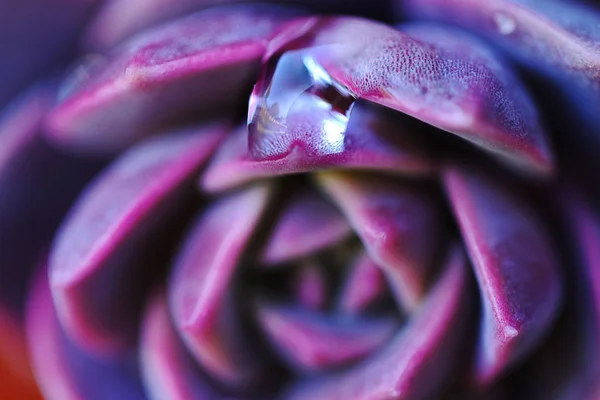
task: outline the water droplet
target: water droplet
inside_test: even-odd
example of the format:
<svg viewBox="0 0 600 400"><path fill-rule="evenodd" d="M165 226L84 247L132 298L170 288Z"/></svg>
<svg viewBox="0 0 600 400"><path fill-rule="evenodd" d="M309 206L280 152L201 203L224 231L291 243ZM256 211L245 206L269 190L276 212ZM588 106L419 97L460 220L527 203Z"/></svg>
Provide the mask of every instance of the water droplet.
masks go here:
<svg viewBox="0 0 600 400"><path fill-rule="evenodd" d="M255 86L249 102L248 124L249 130L249 149L252 156L257 159L277 159L285 157L296 148L310 156L320 156L344 152L344 138L350 114L356 99L355 95L345 87L334 80L318 60L336 49L333 45L290 50L276 54L264 64L260 79Z"/></svg>
<svg viewBox="0 0 600 400"><path fill-rule="evenodd" d="M504 329L504 333L507 338L512 338L517 337L519 333L517 329L511 326L505 326Z"/></svg>
<svg viewBox="0 0 600 400"><path fill-rule="evenodd" d="M517 24L514 17L505 12L496 12L493 16L494 23L496 24L496 27L500 34L504 35L508 35L514 32L516 28Z"/></svg>

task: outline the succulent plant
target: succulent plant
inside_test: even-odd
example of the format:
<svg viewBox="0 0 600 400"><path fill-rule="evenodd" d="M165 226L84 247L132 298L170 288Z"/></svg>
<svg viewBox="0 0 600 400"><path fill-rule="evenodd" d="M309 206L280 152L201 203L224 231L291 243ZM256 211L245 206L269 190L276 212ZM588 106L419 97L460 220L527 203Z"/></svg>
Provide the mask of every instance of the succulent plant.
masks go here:
<svg viewBox="0 0 600 400"><path fill-rule="evenodd" d="M0 8L3 63L0 84L0 395L13 399L275 399L288 400L487 399L600 399L600 174L600 8L597 4L563 0L421 0L244 2L197 0L93 0L73 3L62 0L27 0Z"/></svg>

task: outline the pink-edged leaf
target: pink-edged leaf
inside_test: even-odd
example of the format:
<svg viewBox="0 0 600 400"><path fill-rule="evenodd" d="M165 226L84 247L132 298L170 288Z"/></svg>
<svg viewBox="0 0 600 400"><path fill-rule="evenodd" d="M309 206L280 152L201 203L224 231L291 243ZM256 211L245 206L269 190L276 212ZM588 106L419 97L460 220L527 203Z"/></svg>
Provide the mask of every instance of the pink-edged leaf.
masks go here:
<svg viewBox="0 0 600 400"><path fill-rule="evenodd" d="M259 323L271 343L292 367L308 373L334 367L343 366L351 362L360 360L382 346L392 337L398 328L398 319L391 317L370 318L366 317L352 317L328 315L294 306L282 306L260 302L257 307L257 312Z"/></svg>
<svg viewBox="0 0 600 400"><path fill-rule="evenodd" d="M118 151L166 124L204 112L219 112L239 103L250 85L268 40L286 17L280 11L261 7L244 6L221 8L198 13L141 34L116 50L104 64L89 73L76 75L69 84L68 92L48 117L49 137L57 143L86 152L98 153ZM78 81L80 75L84 80Z"/></svg>
<svg viewBox="0 0 600 400"><path fill-rule="evenodd" d="M227 128L218 124L204 127L188 129L148 140L124 154L93 183L79 200L58 234L50 259L50 278L52 291L61 321L73 339L89 350L108 351L132 344L135 337L145 291L156 272L165 268L171 244L192 203L193 193L190 182L226 132Z"/></svg>
<svg viewBox="0 0 600 400"><path fill-rule="evenodd" d="M134 359L130 355L109 359L98 359L83 351L72 342L62 329L57 317L48 284L45 268L44 267L37 277L31 291L27 309L27 335L34 373L44 398L50 400L103 400L108 399L141 400L145 398Z"/></svg>
<svg viewBox="0 0 600 400"><path fill-rule="evenodd" d="M488 1L466 0L402 0L397 2L400 10L412 16L453 23L475 31L486 36L529 63L543 68L550 69L555 73L573 73L586 78L597 88L599 83L600 65L600 10L578 1L558 0L494 0Z"/></svg>
<svg viewBox="0 0 600 400"><path fill-rule="evenodd" d="M365 400L388 399L415 399L436 398L435 394L451 375L460 358L460 344L464 339L465 330L469 313L469 288L466 269L466 260L462 251L456 247L451 253L443 274L432 290L427 300L423 302L406 326L401 329L388 345L384 346L379 352L346 372L335 373L329 376L311 378L292 385L284 397L289 400L312 399L328 400L339 399L361 399Z"/></svg>
<svg viewBox="0 0 600 400"><path fill-rule="evenodd" d="M46 251L55 231L74 199L99 166L94 163L86 162L63 155L49 146L43 139L40 127L43 119L51 104L53 92L49 86L34 88L16 100L4 110L0 118L0 267L2 277L0 281L0 303L10 308L17 314L21 314L31 270L36 266L42 253Z"/></svg>
<svg viewBox="0 0 600 400"><path fill-rule="evenodd" d="M294 289L295 300L302 306L312 310L321 310L327 305L328 295L327 278L323 270L322 266L314 263L309 260L302 265L294 276Z"/></svg>
<svg viewBox="0 0 600 400"><path fill-rule="evenodd" d="M523 200L501 183L474 171L459 167L448 167L444 174L444 183L472 261L479 286L483 304L483 312L475 373L477 383L485 385L493 381L508 368L530 353L553 324L561 303L563 290L557 258L550 238L536 215Z"/></svg>
<svg viewBox="0 0 600 400"><path fill-rule="evenodd" d="M140 365L143 383L149 398L153 400L215 400L222 397L206 376L202 373L188 353L172 324L165 294L160 293L155 295L149 303L143 322L140 355Z"/></svg>
<svg viewBox="0 0 600 400"><path fill-rule="evenodd" d="M311 255L319 251L336 244L349 237L352 231L345 217L338 211L336 207L315 193L306 191L294 196L284 210L268 241L262 257L262 262L269 266L289 261L294 259Z"/></svg>
<svg viewBox="0 0 600 400"><path fill-rule="evenodd" d="M254 179L319 170L343 168L382 171L407 175L429 175L435 171L435 163L426 147L416 137L415 127L406 120L400 119L391 112L382 108L370 106L359 102L353 109L344 138L343 151L333 154L308 154L297 147L284 158L257 160L248 152L248 131L246 126L241 127L216 154L215 158L203 176L201 182L202 188L209 191L220 191ZM302 136L299 140L309 140Z"/></svg>
<svg viewBox="0 0 600 400"><path fill-rule="evenodd" d="M440 223L441 214L432 195L408 183L387 177L365 174L354 174L339 172L325 172L317 175L317 180L320 185L332 198L346 216L356 233L360 237L367 252L373 261L383 269L401 306L409 310L414 309L424 295L439 251L442 235Z"/></svg>
<svg viewBox="0 0 600 400"><path fill-rule="evenodd" d="M28 85L53 69L74 53L78 36L94 9L101 2L96 0L81 1L51 0L25 0L17 2L7 1L0 4L0 35L3 39L0 43L0 54L2 54L2 74L0 74L0 110L9 101Z"/></svg>
<svg viewBox="0 0 600 400"><path fill-rule="evenodd" d="M356 260L348 272L346 279L342 285L338 299L338 307L342 312L353 313L357 313L363 310L370 305L384 296L387 290L387 286L385 282L385 278L381 270L366 253L362 253Z"/></svg>
<svg viewBox="0 0 600 400"><path fill-rule="evenodd" d="M293 41L303 43L305 57L309 57L330 75L337 84L346 88L357 97L377 103L405 113L444 130L454 133L497 155L506 162L534 173L547 174L553 170L552 156L535 108L524 87L510 69L480 42L451 28L432 25L412 25L402 32L380 23L353 18L323 18L292 24L272 41L264 59L275 56Z"/></svg>
<svg viewBox="0 0 600 400"><path fill-rule="evenodd" d="M246 385L253 381L260 371L261 357L251 353L253 349L247 347L245 335L232 303L231 285L237 269L243 261L242 255L268 204L270 190L268 186L257 186L221 199L213 206L205 210L190 232L172 273L169 290L169 302L175 325L187 346L207 372L229 385Z"/></svg>

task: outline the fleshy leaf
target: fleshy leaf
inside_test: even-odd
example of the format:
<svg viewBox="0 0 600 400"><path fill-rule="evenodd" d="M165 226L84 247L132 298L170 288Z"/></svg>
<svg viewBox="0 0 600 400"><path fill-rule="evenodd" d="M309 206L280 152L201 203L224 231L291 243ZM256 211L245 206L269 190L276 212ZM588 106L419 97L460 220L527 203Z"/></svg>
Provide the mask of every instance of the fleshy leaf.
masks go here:
<svg viewBox="0 0 600 400"><path fill-rule="evenodd" d="M468 283L466 268L466 260L462 251L456 247L451 253L443 274L432 290L430 296L422 304L405 327L401 329L388 345L381 348L379 352L347 371L333 374L328 376L311 378L294 384L283 398L290 400L311 399L329 400L334 399L354 399L358 398L366 400L389 399L401 400L406 399L437 398L435 394L450 376L460 357L460 344L463 340L469 312Z"/></svg>
<svg viewBox="0 0 600 400"><path fill-rule="evenodd" d="M283 158L260 160L255 159L248 151L248 131L246 126L240 128L218 152L202 179L201 184L202 188L211 192L226 189L254 179L327 169L348 168L362 170L372 170L409 175L429 175L435 171L435 163L426 146L419 142L414 124L410 124L408 120L399 118L388 110L367 105L359 102L353 109L345 135L342 152L335 154L308 154L297 147L290 154Z"/></svg>
<svg viewBox="0 0 600 400"><path fill-rule="evenodd" d="M444 173L444 183L472 261L479 286L483 304L483 311L475 374L476 382L484 386L495 380L512 365L520 361L536 347L553 324L561 303L563 290L557 258L550 238L535 214L522 199L503 185L499 179L494 180L470 169L450 166Z"/></svg>
<svg viewBox="0 0 600 400"><path fill-rule="evenodd" d="M412 25L400 31L376 22L352 18L316 18L308 21L293 23L272 41L264 58L268 60L296 43L302 43L304 57L326 72L337 87L343 87L355 97L371 101L405 113L444 130L454 133L499 156L501 160L533 173L548 174L553 170L552 156L535 108L524 87L510 69L479 41L451 28L432 25ZM268 135L259 139L267 141Z"/></svg>
<svg viewBox="0 0 600 400"><path fill-rule="evenodd" d="M263 254L262 261L268 265L278 264L302 257L311 255L330 246L334 245L349 237L352 231L346 219L332 204L312 192L306 192L295 195L284 210L271 235Z"/></svg>
<svg viewBox="0 0 600 400"><path fill-rule="evenodd" d="M215 400L222 397L194 362L181 342L173 325L170 317L166 297L162 294L158 294L149 302L142 329L140 364L144 386L150 399L157 400L169 399L174 400Z"/></svg>
<svg viewBox="0 0 600 400"><path fill-rule="evenodd" d="M234 308L231 289L235 272L243 261L242 256L267 206L270 192L268 186L258 186L222 199L204 212L194 225L175 264L169 287L169 303L175 326L189 349L206 371L226 384L235 386L251 384L260 372L262 359L248 348L245 334L241 326L241 321Z"/></svg>
<svg viewBox="0 0 600 400"><path fill-rule="evenodd" d="M386 343L398 329L398 320L392 317L371 318L367 317L351 317L328 315L292 306L281 306L260 302L257 307L257 312L260 325L273 345L293 367L306 372L314 372L324 369L346 365L351 362L360 360Z"/></svg>
<svg viewBox="0 0 600 400"><path fill-rule="evenodd" d="M189 129L149 140L126 153L100 176L86 191L59 232L50 258L50 282L60 318L71 337L87 349L101 352L109 351L131 345L135 339L144 295L153 277L166 266L172 240L176 239L177 231L185 221L194 197L190 182L226 132L226 126L212 125L207 127Z"/></svg>
<svg viewBox="0 0 600 400"><path fill-rule="evenodd" d="M390 178L366 174L362 175L338 172L325 172L317 175L317 181L339 206L362 241L369 256L384 271L401 306L409 310L414 309L425 293L440 247L442 232L440 222L441 214L432 196L413 185Z"/></svg>
<svg viewBox="0 0 600 400"><path fill-rule="evenodd" d="M244 6L221 8L198 13L141 34L116 50L103 65L82 76L84 81L79 82L77 76L71 79L61 101L48 117L49 136L52 140L67 147L93 153L119 151L144 136L152 133L164 125L206 112L220 112L239 103L249 86L269 38L286 17L280 10L273 10L263 7Z"/></svg>
<svg viewBox="0 0 600 400"><path fill-rule="evenodd" d="M134 358L97 359L84 352L69 339L62 329L57 317L48 285L45 269L38 276L30 294L27 315L27 334L35 376L45 399L52 400L104 400L108 399L141 400L145 399Z"/></svg>
<svg viewBox="0 0 600 400"><path fill-rule="evenodd" d="M596 8L579 1L557 0L492 0L488 1L466 0L397 0L400 10L414 17L431 19L456 24L484 35L530 64L550 71L554 74L570 73L583 78L597 89L599 84L600 64L600 11Z"/></svg>

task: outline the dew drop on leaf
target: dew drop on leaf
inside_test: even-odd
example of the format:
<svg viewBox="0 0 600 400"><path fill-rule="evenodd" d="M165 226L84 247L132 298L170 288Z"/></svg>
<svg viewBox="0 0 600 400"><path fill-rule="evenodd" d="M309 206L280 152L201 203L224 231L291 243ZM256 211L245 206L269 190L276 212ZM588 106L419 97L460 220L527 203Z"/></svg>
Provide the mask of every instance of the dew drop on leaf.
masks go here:
<svg viewBox="0 0 600 400"><path fill-rule="evenodd" d="M335 50L335 44L287 51L276 53L265 62L263 70L250 98L248 120L250 153L255 159L266 160L284 158L296 149L308 155L320 156L344 152L344 140L350 114L357 97L347 88L333 79L319 61L319 56Z"/></svg>

